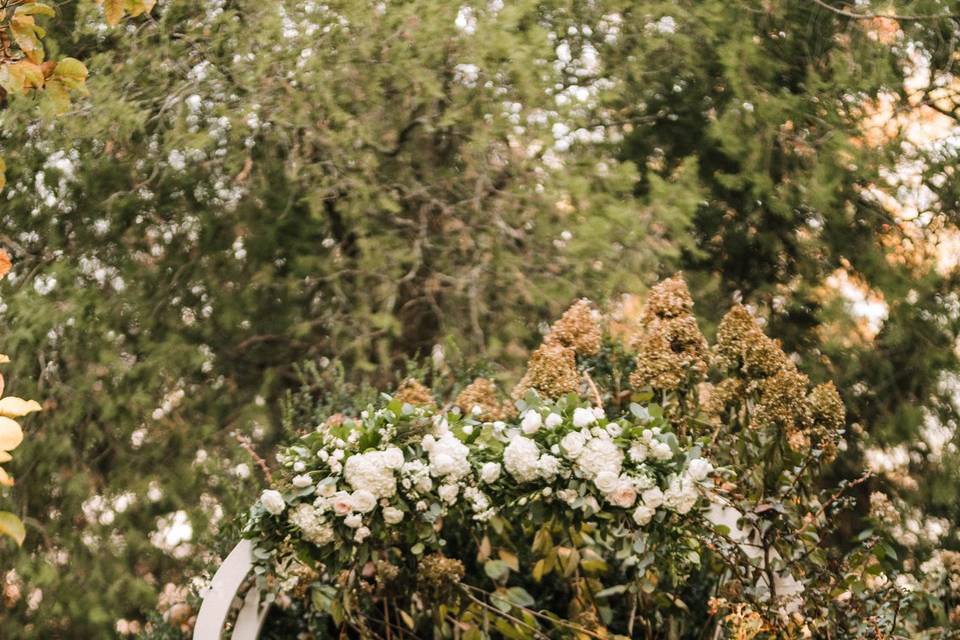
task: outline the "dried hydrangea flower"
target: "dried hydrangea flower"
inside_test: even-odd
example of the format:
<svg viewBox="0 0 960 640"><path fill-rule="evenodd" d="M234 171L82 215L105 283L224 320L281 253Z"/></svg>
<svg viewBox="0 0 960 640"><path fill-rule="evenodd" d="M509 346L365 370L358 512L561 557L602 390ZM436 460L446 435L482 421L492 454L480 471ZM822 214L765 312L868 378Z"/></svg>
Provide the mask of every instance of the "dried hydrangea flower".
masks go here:
<svg viewBox="0 0 960 640"><path fill-rule="evenodd" d="M651 289L645 301L641 319L645 324L656 318L668 318L692 315L694 304L690 293L682 275L678 274L664 280Z"/></svg>
<svg viewBox="0 0 960 640"><path fill-rule="evenodd" d="M661 283L652 289L642 312L643 327L634 344L637 350L636 369L630 376L630 385L635 388L651 387L664 390L675 390L689 382L701 379L707 371L708 345L692 313L693 303L684 281L677 275Z"/></svg>
<svg viewBox="0 0 960 640"><path fill-rule="evenodd" d="M417 575L418 589L431 600L446 601L454 589L460 582L465 574L465 565L459 560L447 557L439 553L425 555L419 562Z"/></svg>
<svg viewBox="0 0 960 640"><path fill-rule="evenodd" d="M394 398L414 406L435 406L435 401L430 390L420 382L412 378L408 378L402 382L394 395Z"/></svg>
<svg viewBox="0 0 960 640"><path fill-rule="evenodd" d="M602 334L602 330L590 301L586 299L581 299L572 305L552 326L546 340L548 342L557 343L573 349L578 354L584 356L594 356L600 351Z"/></svg>
<svg viewBox="0 0 960 640"><path fill-rule="evenodd" d="M487 421L506 420L514 414L513 405L509 402L502 402L498 399L496 385L492 380L480 377L475 379L472 383L463 389L457 397L454 404L460 408L464 414L473 416L480 420Z"/></svg>
<svg viewBox="0 0 960 640"><path fill-rule="evenodd" d="M574 350L559 344L544 343L530 356L527 372L515 388L512 394L514 398L522 398L525 393L531 389L535 390L541 397L555 399L579 390L579 374L576 367L575 354Z"/></svg>
<svg viewBox="0 0 960 640"><path fill-rule="evenodd" d="M808 430L812 422L811 412L806 397L809 381L807 376L794 369L784 369L762 381L760 388L760 397L754 409L752 427L757 428L780 427L786 434L789 446L796 451L805 451L810 445Z"/></svg>

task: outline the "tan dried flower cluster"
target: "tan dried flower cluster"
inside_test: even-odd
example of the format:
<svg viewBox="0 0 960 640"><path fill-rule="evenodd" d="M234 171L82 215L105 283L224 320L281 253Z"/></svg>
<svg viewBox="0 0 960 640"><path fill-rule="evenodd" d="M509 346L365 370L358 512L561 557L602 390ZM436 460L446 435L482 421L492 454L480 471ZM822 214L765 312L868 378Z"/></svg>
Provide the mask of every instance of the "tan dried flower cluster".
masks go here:
<svg viewBox="0 0 960 640"><path fill-rule="evenodd" d="M528 370L512 392L514 398L522 398L525 393L531 389L535 390L541 397L555 399L579 390L579 374L577 369L574 350L559 344L543 343L531 356L528 362Z"/></svg>
<svg viewBox="0 0 960 640"><path fill-rule="evenodd" d="M471 415L483 421L505 420L511 417L515 412L512 402L499 400L495 383L489 379L480 377L475 379L472 383L463 389L455 400L455 404L464 414Z"/></svg>
<svg viewBox="0 0 960 640"><path fill-rule="evenodd" d="M602 336L602 329L591 303L586 299L581 299L572 305L563 315L560 319L553 324L545 342L558 344L571 348L578 354L584 356L594 356L600 351Z"/></svg>
<svg viewBox="0 0 960 640"><path fill-rule="evenodd" d="M636 369L631 375L630 384L635 388L651 387L664 390L675 390L689 382L703 377L707 370L708 345L692 313L693 302L685 283L680 276L675 276L664 281L652 289L643 308L641 319L643 326L634 343L637 350Z"/></svg>
<svg viewBox="0 0 960 640"><path fill-rule="evenodd" d="M792 363L782 350L778 342L765 335L755 319L743 305L736 304L726 314L719 325L717 335L717 343L714 350L714 363L721 369L739 370L746 378L757 379L766 378L784 369L792 367Z"/></svg>
<svg viewBox="0 0 960 640"><path fill-rule="evenodd" d="M414 406L434 406L436 403L430 390L420 382L412 378L408 378L401 383L394 395L394 398Z"/></svg>
<svg viewBox="0 0 960 640"><path fill-rule="evenodd" d="M714 415L721 415L737 399L735 394L758 394L751 424L754 428L778 427L783 429L789 445L794 451L804 451L810 448L814 441L822 448L826 459L832 459L836 454L837 432L843 428L845 420L844 406L834 385L830 383L819 385L808 396L809 378L803 374L783 351L779 343L765 335L756 321L746 308L737 303L723 318L718 328L717 341L713 355L713 363L731 376L719 385L706 409Z"/></svg>
<svg viewBox="0 0 960 640"><path fill-rule="evenodd" d="M459 560L437 553L426 555L421 559L418 568L418 589L431 599L442 601L447 600L453 590L460 582L465 574L465 565Z"/></svg>

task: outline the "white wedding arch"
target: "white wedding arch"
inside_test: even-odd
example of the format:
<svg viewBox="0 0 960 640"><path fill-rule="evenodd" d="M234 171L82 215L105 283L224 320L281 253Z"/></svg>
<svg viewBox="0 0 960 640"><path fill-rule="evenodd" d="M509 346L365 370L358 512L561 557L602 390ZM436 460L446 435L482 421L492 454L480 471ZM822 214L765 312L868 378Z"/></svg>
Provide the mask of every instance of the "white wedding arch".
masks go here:
<svg viewBox="0 0 960 640"><path fill-rule="evenodd" d="M203 592L203 601L195 624L193 640L221 640L230 613L237 598L242 596L242 603L235 622L231 640L257 640L270 605L261 602L261 592L254 586L250 587L244 595L241 591L253 567L252 544L249 540L242 540L230 553L216 572L209 587Z"/></svg>

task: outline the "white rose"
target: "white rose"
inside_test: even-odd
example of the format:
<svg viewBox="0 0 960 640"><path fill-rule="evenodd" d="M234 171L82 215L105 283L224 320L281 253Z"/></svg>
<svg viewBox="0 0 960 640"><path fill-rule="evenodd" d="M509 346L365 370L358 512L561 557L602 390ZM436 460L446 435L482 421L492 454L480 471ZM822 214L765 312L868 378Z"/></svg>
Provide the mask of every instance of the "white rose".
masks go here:
<svg viewBox="0 0 960 640"><path fill-rule="evenodd" d="M377 503L377 498L372 492L362 489L353 492L350 497L354 510L364 514L374 509Z"/></svg>
<svg viewBox="0 0 960 640"><path fill-rule="evenodd" d="M610 436L615 438L620 436L623 431L622 427L618 423L612 422L607 424L606 429L607 432Z"/></svg>
<svg viewBox="0 0 960 640"><path fill-rule="evenodd" d="M579 407L575 409L573 416L573 423L575 427L580 428L586 427L592 424L596 421L597 417L591 409Z"/></svg>
<svg viewBox="0 0 960 640"><path fill-rule="evenodd" d="M650 443L650 455L657 460L663 461L670 460L673 456L673 452L668 444L657 440L655 440Z"/></svg>
<svg viewBox="0 0 960 640"><path fill-rule="evenodd" d="M599 407L596 407L591 410L597 420L605 419L606 415L603 409Z"/></svg>
<svg viewBox="0 0 960 640"><path fill-rule="evenodd" d="M564 489L557 492L557 496L564 502L570 505L579 497L579 493L573 489Z"/></svg>
<svg viewBox="0 0 960 640"><path fill-rule="evenodd" d="M309 475L304 474L300 474L302 475L297 475L292 479L292 483L295 487L300 488L305 488L313 484L312 480Z"/></svg>
<svg viewBox="0 0 960 640"><path fill-rule="evenodd" d="M350 494L344 491L337 491L329 500L332 508L335 514L339 516L345 516L353 511L353 502Z"/></svg>
<svg viewBox="0 0 960 640"><path fill-rule="evenodd" d="M482 466L480 476L482 481L489 484L495 482L499 477L501 473L501 464L494 462L487 462Z"/></svg>
<svg viewBox="0 0 960 640"><path fill-rule="evenodd" d="M449 504L455 503L459 492L459 486L455 484L444 484L439 487L438 494L443 501Z"/></svg>
<svg viewBox="0 0 960 640"><path fill-rule="evenodd" d="M563 437L560 443L561 448L569 459L575 459L580 455L584 447L586 440L584 436L579 432L570 432Z"/></svg>
<svg viewBox="0 0 960 640"><path fill-rule="evenodd" d="M354 513L349 515L344 518L344 524L351 528L359 528L362 524L362 515Z"/></svg>
<svg viewBox="0 0 960 640"><path fill-rule="evenodd" d="M698 457L690 460L687 466L687 474L695 481L699 482L705 480L713 470L713 465L708 461Z"/></svg>
<svg viewBox="0 0 960 640"><path fill-rule="evenodd" d="M623 508L630 508L636 501L637 497L637 493L633 483L628 480L622 480L613 491L607 494L607 499L615 506Z"/></svg>
<svg viewBox="0 0 960 640"><path fill-rule="evenodd" d="M524 434L530 435L538 431L542 425L542 417L537 411L529 410L524 415L521 424L521 428Z"/></svg>
<svg viewBox="0 0 960 640"><path fill-rule="evenodd" d="M358 543L363 543L364 540L371 535L371 531L368 527L362 526L355 531L354 540Z"/></svg>
<svg viewBox="0 0 960 640"><path fill-rule="evenodd" d="M594 483L599 490L604 493L609 493L615 490L620 483L619 475L611 471L602 471L594 478Z"/></svg>
<svg viewBox="0 0 960 640"><path fill-rule="evenodd" d="M433 486L432 479L428 476L420 476L416 481L415 485L415 489L420 493L427 493L432 490Z"/></svg>
<svg viewBox="0 0 960 640"><path fill-rule="evenodd" d="M640 526L644 526L648 524L654 516L656 511L655 509L644 504L640 504L633 512L633 520Z"/></svg>
<svg viewBox="0 0 960 640"><path fill-rule="evenodd" d="M275 490L266 490L261 494L260 501L265 510L273 515L278 515L283 512L286 506L283 498L280 492Z"/></svg>
<svg viewBox="0 0 960 640"><path fill-rule="evenodd" d="M545 424L548 429L554 429L561 424L562 424L563 420L559 414L554 413L550 413L545 420Z"/></svg>
<svg viewBox="0 0 960 640"><path fill-rule="evenodd" d="M387 468L394 469L399 469L404 463L404 456L402 451L396 447L390 447L383 452L382 457L384 463Z"/></svg>
<svg viewBox="0 0 960 640"><path fill-rule="evenodd" d="M383 508L383 518L386 523L392 525L397 524L403 520L404 516L404 512L397 508L390 506Z"/></svg>
<svg viewBox="0 0 960 640"><path fill-rule="evenodd" d="M659 487L653 487L642 492L641 497L644 504L654 509L662 505L664 500L664 495Z"/></svg>
<svg viewBox="0 0 960 640"><path fill-rule="evenodd" d="M336 480L333 478L326 478L319 483L318 483L316 491L319 496L326 498L333 496L336 492Z"/></svg>

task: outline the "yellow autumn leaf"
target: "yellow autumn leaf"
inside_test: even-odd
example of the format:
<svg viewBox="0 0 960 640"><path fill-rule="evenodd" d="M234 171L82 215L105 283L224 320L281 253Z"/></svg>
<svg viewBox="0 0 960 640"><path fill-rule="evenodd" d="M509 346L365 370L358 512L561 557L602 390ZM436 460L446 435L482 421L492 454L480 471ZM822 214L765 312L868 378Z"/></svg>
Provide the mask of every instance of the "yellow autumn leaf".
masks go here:
<svg viewBox="0 0 960 640"><path fill-rule="evenodd" d="M4 250L0 248L0 280L11 270L12 262L8 253ZM2 159L0 159L0 190L3 186L3 175L5 168L5 166ZM6 356L0 355L0 363L10 362ZM2 393L2 389L0 389L0 393Z"/></svg>
<svg viewBox="0 0 960 640"><path fill-rule="evenodd" d="M23 441L23 431L19 424L15 421L9 418L0 416L0 450L6 451L10 451L16 448Z"/></svg>
<svg viewBox="0 0 960 640"><path fill-rule="evenodd" d="M4 354L0 354L0 364L5 364L10 362L10 357ZM6 253L4 250L4 254Z"/></svg>
<svg viewBox="0 0 960 640"><path fill-rule="evenodd" d="M43 61L44 55L43 47L40 39L46 35L45 29L36 24L32 15L25 15L18 12L10 21L9 26L15 41L20 48L30 61L38 64Z"/></svg>
<svg viewBox="0 0 960 640"><path fill-rule="evenodd" d="M124 4L123 0L98 0L98 3L103 6L105 18L109 26L114 26L118 25L124 14Z"/></svg>
<svg viewBox="0 0 960 640"><path fill-rule="evenodd" d="M0 466L0 486L9 487L15 485L13 478Z"/></svg>
<svg viewBox="0 0 960 640"><path fill-rule="evenodd" d="M6 167L4 160L0 157L0 191L5 187L6 179L5 173ZM4 266L0 261L0 279L9 271L9 258L7 255L7 260L6 271L3 270Z"/></svg>
<svg viewBox="0 0 960 640"><path fill-rule="evenodd" d="M11 397L0 398L0 416L11 418L18 418L33 412L41 411L42 407L39 403L33 400L24 400L17 397L9 396Z"/></svg>
<svg viewBox="0 0 960 640"><path fill-rule="evenodd" d="M29 90L42 88L44 84L44 77L42 69L39 65L27 60L21 60L15 63L0 65L0 84L8 93L17 94L26 94Z"/></svg>
<svg viewBox="0 0 960 640"><path fill-rule="evenodd" d="M4 511L0 511L0 535L4 535L13 539L18 545L22 545L26 535L25 529L23 523L16 515Z"/></svg>
<svg viewBox="0 0 960 640"><path fill-rule="evenodd" d="M150 12L156 4L156 0L126 0L125 5L126 10L132 18Z"/></svg>
<svg viewBox="0 0 960 640"><path fill-rule="evenodd" d="M84 84L88 77L88 70L82 62L73 58L67 57L57 62L57 64L53 72L51 79L61 81L68 89L78 90L83 88Z"/></svg>
<svg viewBox="0 0 960 640"><path fill-rule="evenodd" d="M0 463L7 462L11 461L13 459L11 454L5 451L0 451Z"/></svg>

